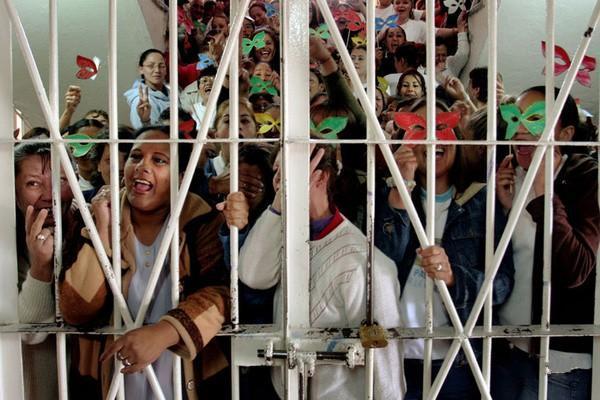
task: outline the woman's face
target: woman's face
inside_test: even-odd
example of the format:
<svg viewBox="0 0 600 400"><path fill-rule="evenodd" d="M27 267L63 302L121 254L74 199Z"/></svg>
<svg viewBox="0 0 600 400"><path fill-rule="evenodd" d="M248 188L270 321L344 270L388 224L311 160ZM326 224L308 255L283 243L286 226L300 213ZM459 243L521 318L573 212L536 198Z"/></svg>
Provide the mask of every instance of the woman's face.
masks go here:
<svg viewBox="0 0 600 400"><path fill-rule="evenodd" d="M212 23L212 30L213 30L219 33L223 33L225 35L229 34L228 33L228 23L226 19L218 16L213 18Z"/></svg>
<svg viewBox="0 0 600 400"><path fill-rule="evenodd" d="M412 0L394 0L394 9L399 16L405 18L409 18L410 13L413 7L413 3Z"/></svg>
<svg viewBox="0 0 600 400"><path fill-rule="evenodd" d="M170 146L168 142L156 143L135 143L125 164L124 176L127 198L132 208L138 211L147 212L154 212L168 208L170 203ZM160 139L167 140L169 136L159 131L147 131L137 139L144 139L155 140Z"/></svg>
<svg viewBox="0 0 600 400"><path fill-rule="evenodd" d="M239 136L243 138L252 138L256 137L256 125L251 113L245 106L240 105L239 110ZM230 121L229 111L226 111L217 122L215 137L220 138L229 138L229 119Z"/></svg>
<svg viewBox="0 0 600 400"><path fill-rule="evenodd" d="M198 87L199 93L201 97L205 104L208 100L208 98L211 92L214 80L214 76L204 76L199 79L198 83Z"/></svg>
<svg viewBox="0 0 600 400"><path fill-rule="evenodd" d="M48 209L48 215L43 226L50 226L54 224L54 220L52 212L52 176L50 168L49 159L44 159L38 155L32 155L25 158L20 162L19 171L15 178L15 184L16 204L19 210L25 215L28 205L33 206L36 213L43 209ZM64 173L61 168L61 196L63 211L70 207L73 195Z"/></svg>
<svg viewBox="0 0 600 400"><path fill-rule="evenodd" d="M527 170L531 162L536 146L528 145L513 145L516 159L518 164L522 167ZM546 100L544 94L534 91L529 91L520 95L517 99L516 103L522 114L530 106L535 103ZM512 139L516 141L538 141L540 136L534 136L521 124L518 128L516 134ZM559 119L555 128L555 136L559 135L562 129Z"/></svg>
<svg viewBox="0 0 600 400"><path fill-rule="evenodd" d="M381 91L376 89L375 94L375 108L376 114L378 117L380 116L384 106L384 99Z"/></svg>
<svg viewBox="0 0 600 400"><path fill-rule="evenodd" d="M418 79L413 75L407 75L403 76L399 84L399 92L402 97L411 98L418 98L423 96L423 89Z"/></svg>
<svg viewBox="0 0 600 400"><path fill-rule="evenodd" d="M367 74L366 65L366 50L362 48L354 48L351 53L351 58L354 65L362 81L366 80L366 72Z"/></svg>
<svg viewBox="0 0 600 400"><path fill-rule="evenodd" d="M106 144L103 151L102 157L98 165L98 171L101 175L105 184L110 184L110 147ZM123 180L124 168L125 162L128 154L118 151L119 161L119 186Z"/></svg>
<svg viewBox="0 0 600 400"><path fill-rule="evenodd" d="M140 74L144 77L145 83L153 89L162 89L166 77L167 69L163 56L159 53L154 53L149 54L145 59L140 67L138 67Z"/></svg>
<svg viewBox="0 0 600 400"><path fill-rule="evenodd" d="M250 20L245 19L243 23L242 30L242 37L245 38L251 38L254 30L255 29L254 26Z"/></svg>
<svg viewBox="0 0 600 400"><path fill-rule="evenodd" d="M262 62L271 63L275 56L275 42L272 36L268 33L266 33L264 38L265 42L265 47L258 49L254 49L254 56L257 62Z"/></svg>
<svg viewBox="0 0 600 400"><path fill-rule="evenodd" d="M406 42L406 38L403 28L388 28L387 34L385 40L386 48L389 53L393 54L399 46L404 44Z"/></svg>
<svg viewBox="0 0 600 400"><path fill-rule="evenodd" d="M255 67L253 72L253 76L257 76L259 78L264 81L270 81L272 76L273 71L269 64L265 62L259 62Z"/></svg>
<svg viewBox="0 0 600 400"><path fill-rule="evenodd" d="M253 18L257 27L262 26L267 24L267 18L266 13L262 7L258 6L254 6L249 10L249 14L251 18Z"/></svg>
<svg viewBox="0 0 600 400"><path fill-rule="evenodd" d="M436 148L435 158L436 162L436 179L448 177L456 158L456 146L452 145L437 145ZM427 170L427 145L416 145L413 150L417 159L418 170L421 175L425 175ZM426 120L426 106L424 106L414 112ZM444 112L444 110L437 108L436 113Z"/></svg>

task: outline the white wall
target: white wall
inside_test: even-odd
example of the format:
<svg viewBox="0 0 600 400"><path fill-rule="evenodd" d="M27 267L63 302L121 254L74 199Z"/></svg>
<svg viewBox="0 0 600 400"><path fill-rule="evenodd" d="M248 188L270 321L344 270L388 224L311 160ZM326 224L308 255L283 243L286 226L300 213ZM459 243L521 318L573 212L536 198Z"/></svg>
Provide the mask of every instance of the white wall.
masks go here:
<svg viewBox="0 0 600 400"><path fill-rule="evenodd" d="M544 84L543 68L545 62L541 52L541 41L545 39L546 0L502 0L498 12L498 71L503 75L507 93L516 94L530 86ZM586 28L596 0L578 0L576 1L556 1L556 27L556 43L565 49L572 58ZM582 106L590 111L598 119L598 101L600 69L600 40L597 31L593 36L592 42L587 54L598 58L598 69L592 73L592 88L587 88L576 82L571 93L576 98L580 98ZM475 66L487 66L487 9L485 7L471 18L470 25L474 38L474 47L471 61L467 67L466 72ZM556 78L557 86L562 84L566 72ZM600 30L597 26L596 31Z"/></svg>
<svg viewBox="0 0 600 400"><path fill-rule="evenodd" d="M108 0L59 0L58 4L59 22L59 57L60 109L63 110L63 96L69 84L79 85L82 89L82 101L72 122L82 117L86 110L97 108L108 110L108 72L107 67L108 41ZM119 94L128 89L137 76L137 65L139 54L146 49L153 46L146 24L137 0L118 0L118 82ZM28 0L14 0L26 32L47 91L49 54L48 47L48 1ZM13 48L14 62L13 78L14 84L14 105L23 112L25 118L31 126L46 126L19 48L16 44ZM78 69L75 60L78 54L88 57L98 56L104 64L96 80L78 80L75 75ZM129 110L124 99L120 94L119 99L119 122L128 123Z"/></svg>

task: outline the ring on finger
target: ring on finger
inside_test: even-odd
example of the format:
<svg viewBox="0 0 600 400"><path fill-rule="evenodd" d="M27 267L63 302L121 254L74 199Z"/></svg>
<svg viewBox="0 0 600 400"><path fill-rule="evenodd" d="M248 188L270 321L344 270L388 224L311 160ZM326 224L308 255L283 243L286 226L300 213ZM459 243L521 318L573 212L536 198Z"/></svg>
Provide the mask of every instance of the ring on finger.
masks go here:
<svg viewBox="0 0 600 400"><path fill-rule="evenodd" d="M125 367L129 367L133 365L132 364L127 358L124 358L122 361L122 362Z"/></svg>
<svg viewBox="0 0 600 400"><path fill-rule="evenodd" d="M442 271L443 267L441 263L437 265L435 269L435 270L439 272Z"/></svg>
<svg viewBox="0 0 600 400"><path fill-rule="evenodd" d="M117 359L121 360L121 361L127 358L125 357L119 352L117 352L116 357L117 355Z"/></svg>
<svg viewBox="0 0 600 400"><path fill-rule="evenodd" d="M41 233L36 236L36 240L41 241L45 241L47 237Z"/></svg>

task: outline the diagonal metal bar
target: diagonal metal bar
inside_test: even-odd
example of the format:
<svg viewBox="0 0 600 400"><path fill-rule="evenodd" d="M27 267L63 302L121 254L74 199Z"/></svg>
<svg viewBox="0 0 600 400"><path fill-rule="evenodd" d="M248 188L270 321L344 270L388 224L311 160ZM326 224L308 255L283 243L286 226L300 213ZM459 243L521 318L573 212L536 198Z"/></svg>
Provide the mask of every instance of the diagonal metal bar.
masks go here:
<svg viewBox="0 0 600 400"><path fill-rule="evenodd" d="M395 162L393 155L389 147L385 144L385 137L378 123L374 110L362 88L362 84L338 30L331 12L327 5L326 0L317 0L318 5L327 24L346 69L349 74L354 91L358 95L369 122L374 126L377 137L384 142L379 146L398 189L403 202L406 206L409 217L422 246L426 247L433 244L426 235L405 185L398 167ZM442 281L436 279L435 283L451 321L458 334L463 334L464 330L446 286ZM463 347L476 380L482 392L487 390L481 372L477 363L471 363L476 360L470 341L464 340ZM490 398L488 393L486 398Z"/></svg>
<svg viewBox="0 0 600 400"><path fill-rule="evenodd" d="M200 157L203 145L203 142L206 138L211 121L210 117L215 109L218 97L224 81L227 72L227 68L231 60L234 48L238 43L243 20L245 14L242 10L247 9L250 0L244 0L239 9L229 34L223 54L220 67L218 69L208 101L205 115L202 121L200 130L197 135L192 153L181 183L176 203L171 209L171 213L168 219L165 233L152 269L151 275L148 282L148 288L145 293L143 298L135 320L135 326L138 327L142 325L154 291L160 272L161 267L165 260L169 244L174 234L177 227L179 218L187 195L195 169Z"/></svg>

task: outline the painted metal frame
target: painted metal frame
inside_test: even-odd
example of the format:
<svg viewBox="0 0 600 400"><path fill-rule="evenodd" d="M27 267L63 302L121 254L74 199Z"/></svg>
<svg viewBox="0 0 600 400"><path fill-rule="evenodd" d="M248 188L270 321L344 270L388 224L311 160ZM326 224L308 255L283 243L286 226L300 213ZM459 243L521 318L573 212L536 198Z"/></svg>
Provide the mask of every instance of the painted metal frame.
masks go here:
<svg viewBox="0 0 600 400"><path fill-rule="evenodd" d="M550 276L553 175L553 147L562 143L554 142L552 133L600 16L600 0L595 7L557 99L553 101L554 76L546 74L547 124L539 141L522 189L516 199L504 233L495 251L490 228L486 237L486 278L466 325L461 323L444 282L428 280L426 291L428 313L427 326L417 329L397 328L388 331L392 340L404 337L426 338L424 398L435 398L460 348L465 352L483 398L489 398L491 337L533 336L542 338L540 365L540 399L546 398L549 337L554 336L594 335L594 375L598 375L600 340L600 307L596 307L594 326L550 326ZM326 331L309 328L307 293L308 289L308 185L309 133L308 120L308 70L305 66L308 55L308 2L284 1L282 5L282 128L285 253L283 269L284 303L283 327L239 327L237 279L237 230L231 229L231 267L232 327L221 333L232 336L232 361L233 399L238 398L238 365L268 365L268 361L257 358L257 350L277 348L316 351L332 338ZM525 332L517 327L491 326L491 293L493 281L540 164L546 153L546 194L545 215L544 258L543 318L541 326ZM106 255L89 212L83 207L82 214L115 299L114 326L96 334L118 334L128 330L142 325L160 271L170 247L174 307L178 300L178 220L202 147L206 141L210 120L228 68L231 78L238 74L238 38L249 0L231 2L233 23L198 136L180 187L171 185L171 213L146 294L137 315L131 316L121 293L119 267L120 234L118 208L113 209L112 220L113 265ZM374 181L375 145L379 146L396 184L422 246L432 245L434 241L433 217L423 228L389 146L403 141L386 140L374 112L375 78L374 46L368 46L368 84L366 94L325 0L316 0L351 79L353 89L363 105L368 119L368 139L357 141L333 140L337 143L357 142L368 145L368 195L367 199L368 281L367 299L368 321L372 322L372 275L374 224ZM11 24L23 54L52 137L54 172L62 164L77 201L83 204L83 197L58 130L58 114L57 1L50 0L50 83L47 97L25 34L12 0L3 0L7 12L0 15L3 27L0 36L10 37ZM434 214L435 145L445 143L435 140L434 0L427 0L427 86L431 95L427 99L427 119L428 179L426 209L429 216ZM20 352L9 356L4 350L19 340L15 333L41 330L56 334L60 398L67 399L66 356L65 336L79 332L56 325L40 329L38 325L15 324L0 327L0 365L20 360ZM109 91L111 176L118 176L116 33L116 0L109 0ZM496 143L496 97L490 96L488 104L488 133L486 141L473 143L487 145L488 181L487 215L489 227L494 227ZM497 69L497 0L488 0L489 51L488 56L488 93L495 93ZM431 342L438 338L454 339L438 375L431 381ZM431 299L434 284L437 288L452 322L452 328L434 328L432 322ZM239 142L237 118L232 118L229 141L231 154L231 191L237 191L237 151ZM554 0L547 0L547 65L546 70L553 68L554 36ZM289 398L299 398L303 384L299 368L287 368L286 389ZM171 141L172 159L177 160L177 95L171 94ZM2 368L2 393L14 398L21 398L17 379L8 385L9 368ZM367 380L365 399L373 398L373 350L366 351ZM115 371L108 399L124 398L122 375ZM484 337L483 367L479 368L469 338ZM230 79L230 113L234 116L239 114L237 79ZM374 2L369 2L367 10L368 43L374 43ZM181 398L181 371L179 359L175 356L174 381L174 398ZM164 398L151 366L145 372L158 398ZM0 154L12 158L12 138L0 141ZM60 183L55 178L53 188L55 210L60 210ZM118 205L118 181L111 180L111 200ZM3 310L2 321L11 323L17 319L14 312ZM173 33L177 29L177 15L171 11L168 25ZM56 271L60 269L61 240L56 240ZM172 67L170 77L171 87L177 88L177 69ZM8 38L0 48L2 54L11 54L11 46ZM484 326L476 329L475 322L484 308ZM357 344L357 331L352 329L346 341ZM0 69L11 69L10 57L5 57ZM170 54L170 65L177 65L177 51ZM175 166L171 171L171 181L176 183L178 175ZM170 47L177 47L176 35L171 35ZM599 393L598 380L594 379L593 394ZM0 111L12 110L12 104L4 104ZM170 10L176 10L176 1L170 0ZM5 93L12 93L9 81ZM16 271L7 272L5 276L16 275ZM11 197L7 209L15 202Z"/></svg>

